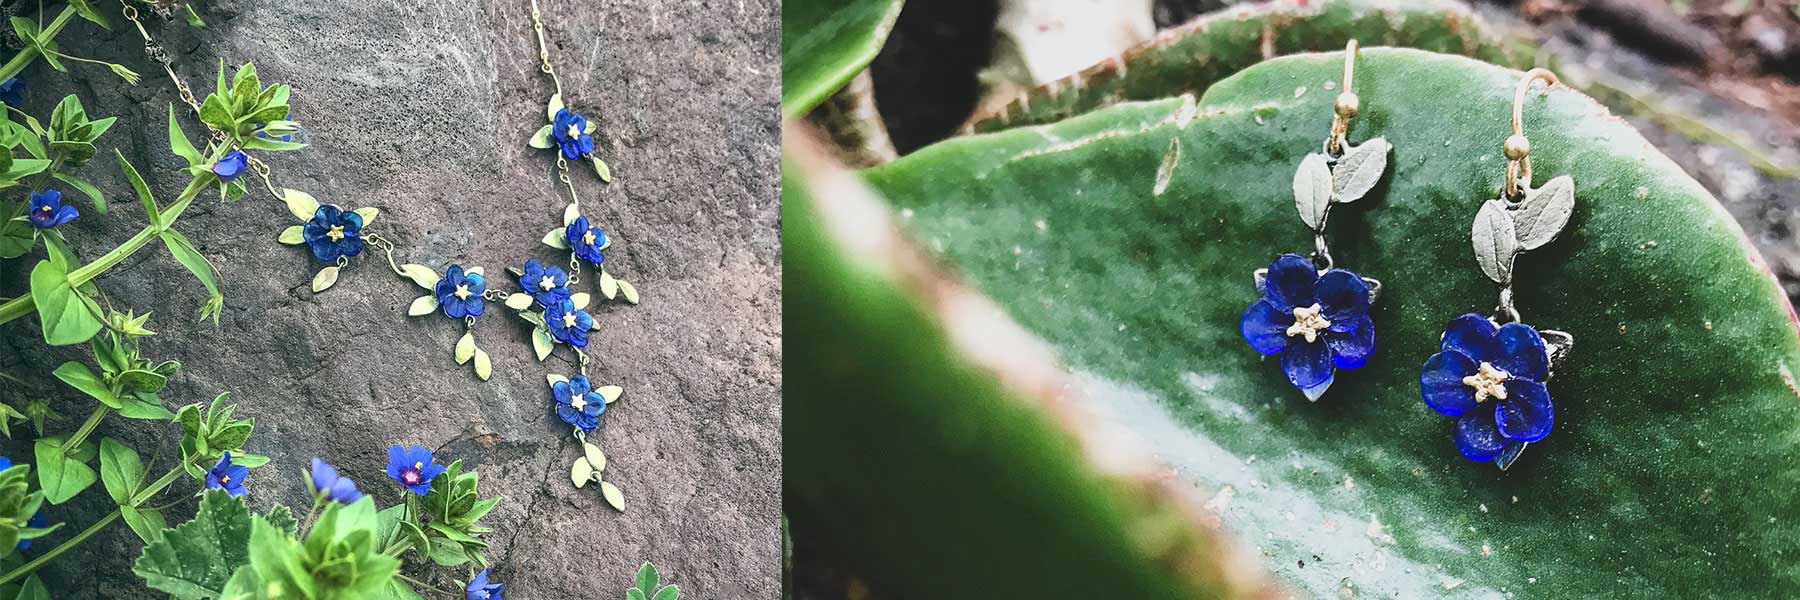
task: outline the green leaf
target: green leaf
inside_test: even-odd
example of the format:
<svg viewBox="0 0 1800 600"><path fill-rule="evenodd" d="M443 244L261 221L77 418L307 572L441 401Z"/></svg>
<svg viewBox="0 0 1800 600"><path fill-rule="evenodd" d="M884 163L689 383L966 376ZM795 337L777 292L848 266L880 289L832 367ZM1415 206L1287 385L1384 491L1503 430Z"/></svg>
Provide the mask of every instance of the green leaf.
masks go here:
<svg viewBox="0 0 1800 600"><path fill-rule="evenodd" d="M333 266L329 266L320 270L311 281L311 288L313 292L317 293L329 288L336 283L340 271L339 267Z"/></svg>
<svg viewBox="0 0 1800 600"><path fill-rule="evenodd" d="M278 504L271 508L269 513L263 517L268 523L290 535L296 534L298 527L298 522L291 510L287 506Z"/></svg>
<svg viewBox="0 0 1800 600"><path fill-rule="evenodd" d="M97 474L76 452L73 456L62 448L61 441L46 438L35 441L34 448L39 484L44 493L45 500L52 504L60 504L67 501L97 481Z"/></svg>
<svg viewBox="0 0 1800 600"><path fill-rule="evenodd" d="M168 377L147 369L128 369L118 373L115 379L115 383L118 387L122 396L137 393L147 393L152 394L159 393L166 385Z"/></svg>
<svg viewBox="0 0 1800 600"><path fill-rule="evenodd" d="M131 530L143 541L147 544L153 543L161 538L163 530L167 529L166 519L161 511L150 508L138 507L120 507L121 516Z"/></svg>
<svg viewBox="0 0 1800 600"><path fill-rule="evenodd" d="M31 273L31 293L46 342L52 346L77 344L92 338L104 325L97 316L98 308L92 300L70 286L67 272L52 260L38 261Z"/></svg>
<svg viewBox="0 0 1800 600"><path fill-rule="evenodd" d="M175 414L162 405L157 395L152 393L141 393L137 394L121 396L122 405L119 409L119 415L126 418L145 420L175 420Z"/></svg>
<svg viewBox="0 0 1800 600"><path fill-rule="evenodd" d="M606 163L596 155L590 154L589 159L598 177L605 183L611 183L613 179L610 169Z"/></svg>
<svg viewBox="0 0 1800 600"><path fill-rule="evenodd" d="M51 600L52 596L46 586L35 574L28 577L21 586L14 600Z"/></svg>
<svg viewBox="0 0 1800 600"><path fill-rule="evenodd" d="M144 467L137 452L111 438L102 438L100 449L101 478L108 493L117 505L128 506L133 495L137 492L145 477Z"/></svg>
<svg viewBox="0 0 1800 600"><path fill-rule="evenodd" d="M545 360L553 351L555 342L548 329L542 326L534 328L531 335L533 348L536 355L539 361Z"/></svg>
<svg viewBox="0 0 1800 600"><path fill-rule="evenodd" d="M221 490L209 490L204 493L198 511L193 519L163 533L160 539L147 543L132 570L145 580L146 585L177 598L218 598L235 571L250 560L249 544L253 522L265 527L270 525L253 518L242 501Z"/></svg>
<svg viewBox="0 0 1800 600"><path fill-rule="evenodd" d="M204 156L192 144L179 124L173 104L168 105L168 135L171 151L184 159L190 167L200 165L206 162Z"/></svg>
<svg viewBox="0 0 1800 600"><path fill-rule="evenodd" d="M279 243L290 245L299 245L305 243L304 236L304 226L300 225L295 225L284 229L278 238Z"/></svg>
<svg viewBox="0 0 1800 600"><path fill-rule="evenodd" d="M418 264L402 264L400 269L404 275L421 287L429 291L434 290L437 283L442 277L431 268Z"/></svg>
<svg viewBox="0 0 1800 600"><path fill-rule="evenodd" d="M1383 280L1387 290L1372 314L1382 344L1367 367L1339 372L1331 393L1308 404L1285 381L1277 360L1259 356L1243 344L1237 321L1256 296L1246 276L1278 253L1310 250L1311 241L1281 193L1303 155L1319 148L1334 94L1296 88L1340 76L1343 54L1301 55L1262 63L1213 86L1196 107L1178 99L1117 106L1039 130L966 138L922 150L864 176L909 215L913 235L943 244L932 258L952 265L1058 353L1073 374L1073 404L1093 410L1170 461L1175 487L1236 491L1220 525L1264 549L1263 566L1302 597L1337 595L1342 573L1314 567L1309 553L1328 546L1337 555L1389 557L1385 576L1357 579L1358 596L1436 596L1453 580L1459 595L1488 596L1529 572L1535 597L1578 597L1616 594L1627 572L1632 593L1653 597L1780 596L1800 583L1800 574L1764 571L1767 557L1800 551L1800 540L1766 526L1768 517L1800 510L1800 488L1757 484L1720 494L1719 481L1776 481L1800 467L1791 372L1800 368L1800 352L1787 299L1717 200L1598 103L1563 87L1527 95L1523 110L1537 180L1571 177L1575 207L1562 237L1517 258L1514 289L1528 324L1572 332L1578 345L1548 386L1557 404L1557 427L1506 471L1461 458L1451 440L1453 421L1421 405L1418 366L1437 350L1443 325L1458 314L1489 311L1498 290L1479 268L1469 235L1480 205L1498 196L1505 168L1499 148L1519 74L1470 60L1398 49L1363 48L1356 77L1368 111L1351 124L1351 140L1385 137L1393 146L1395 174L1355 206L1332 217L1337 265ZM924 463L963 499L981 497L927 448L896 465L862 462L899 440L855 426L830 435L858 441L863 458L838 460L817 426L845 424L814 399L785 397L786 456L784 484L811 507L833 504L817 485L821 473L880 472L902 487ZM968 382L916 371L909 360L886 360L932 391L897 409L891 399L862 397L863 410L904 431L925 414L1020 445L967 397ZM795 299L794 291L838 284L798 275L795 219L784 218L787 312L844 328L837 311ZM1160 200L1148 199L1149 175L1174 137L1190 155ZM783 362L851 364L856 350L832 345ZM1682 562L1618 547L1620 531L1638 547L1679 547L1705 561ZM1025 458L1033 469L1094 470L1079 456ZM844 389L789 370L789 388L827 397ZM907 344L933 364L964 363L927 339ZM1000 449L963 447L955 469L977 468ZM892 502L918 501L918 494L883 483L855 501L897 492ZM859 383L879 395L920 391L878 379ZM809 347L821 332L788 330L788 349ZM1719 572L1763 573L1726 582ZM1044 488L1014 485L1010 499ZM1058 428L1080 432L1090 425L1060 421ZM902 439L935 439L930 427ZM850 312L845 321L891 314ZM1354 528L1331 533L1325 521Z"/></svg>
<svg viewBox="0 0 1800 600"><path fill-rule="evenodd" d="M90 4L89 0L70 0L68 3L69 7L73 8L81 17L94 23L109 31L112 29L110 21L106 18L104 14L97 10Z"/></svg>
<svg viewBox="0 0 1800 600"><path fill-rule="evenodd" d="M67 362L60 365L53 373L56 377L72 387L94 398L109 407L116 409L122 406L122 402L110 387L86 365L78 362Z"/></svg>
<svg viewBox="0 0 1800 600"><path fill-rule="evenodd" d="M627 600L648 600L647 594L635 587L627 590Z"/></svg>
<svg viewBox="0 0 1800 600"><path fill-rule="evenodd" d="M650 562L646 561L637 572L635 576L635 580L636 588L647 593L657 589L660 582L660 576L656 567Z"/></svg>
<svg viewBox="0 0 1800 600"><path fill-rule="evenodd" d="M541 240L544 245L559 249L567 250L569 248L563 228L553 228L545 233Z"/></svg>
<svg viewBox="0 0 1800 600"><path fill-rule="evenodd" d="M603 296L610 300L615 298L618 292L618 281L614 278L606 271L602 270L600 273L599 282L600 290Z"/></svg>
<svg viewBox="0 0 1800 600"><path fill-rule="evenodd" d="M804 115L846 83L872 61L881 48L899 15L903 2L899 0L790 0L782 4L782 119L793 119Z"/></svg>
<svg viewBox="0 0 1800 600"><path fill-rule="evenodd" d="M25 222L12 220L0 220L0 259L10 259L19 257L29 252L35 244L35 233L33 228Z"/></svg>
<svg viewBox="0 0 1800 600"><path fill-rule="evenodd" d="M420 316L429 315L437 311L439 307L439 302L435 295L427 294L416 298L410 305L407 312L408 316Z"/></svg>
<svg viewBox="0 0 1800 600"><path fill-rule="evenodd" d="M676 585L669 585L658 591L653 598L653 600L678 600L679 594L679 587Z"/></svg>
<svg viewBox="0 0 1800 600"><path fill-rule="evenodd" d="M178 231L172 228L164 230L160 236L174 257L197 278L209 294L209 299L200 312L200 319L205 319L210 313L216 324L223 307L223 296L217 285L218 270L198 250L191 241Z"/></svg>
<svg viewBox="0 0 1800 600"><path fill-rule="evenodd" d="M97 187L86 181L65 173L58 172L51 174L53 178L74 188L88 198L93 205L97 213L103 215L107 213L108 206L104 196Z"/></svg>
<svg viewBox="0 0 1800 600"><path fill-rule="evenodd" d="M617 510L622 512L625 511L625 506L624 497L621 490L612 483L607 481L601 481L600 483L603 496L607 503Z"/></svg>
<svg viewBox="0 0 1800 600"><path fill-rule="evenodd" d="M148 220L154 228L162 229L160 210L155 201L147 185L138 172L129 162L119 150L115 149L116 158L122 171L140 200L145 210Z"/></svg>
<svg viewBox="0 0 1800 600"><path fill-rule="evenodd" d="M466 364L474 355L477 349L471 332L467 332L460 337L454 348L454 355L455 359L458 364Z"/></svg>
<svg viewBox="0 0 1800 600"><path fill-rule="evenodd" d="M633 305L638 305L640 300L638 292L634 285L623 279L618 279L616 282L626 301Z"/></svg>
<svg viewBox="0 0 1800 600"><path fill-rule="evenodd" d="M552 125L546 124L536 131L528 140L528 145L533 148L546 149L552 148L554 144L551 140L551 131Z"/></svg>

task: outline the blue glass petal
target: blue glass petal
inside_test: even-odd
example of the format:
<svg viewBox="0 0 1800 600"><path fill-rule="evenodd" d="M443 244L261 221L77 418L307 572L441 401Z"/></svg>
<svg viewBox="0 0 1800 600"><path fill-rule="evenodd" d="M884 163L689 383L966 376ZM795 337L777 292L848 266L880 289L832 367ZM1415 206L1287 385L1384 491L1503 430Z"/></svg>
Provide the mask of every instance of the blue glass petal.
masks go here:
<svg viewBox="0 0 1800 600"><path fill-rule="evenodd" d="M1295 254L1284 254L1277 258L1268 269L1266 280L1266 297L1274 301L1275 307L1287 312L1296 307L1308 307L1315 303L1315 286L1319 278L1316 268L1311 260Z"/></svg>
<svg viewBox="0 0 1800 600"><path fill-rule="evenodd" d="M1468 459L1483 462L1492 460L1499 455L1507 443L1496 428L1492 413L1482 410L1469 411L1457 421L1455 427L1454 440L1461 453Z"/></svg>
<svg viewBox="0 0 1800 600"><path fill-rule="evenodd" d="M1273 355L1280 352L1287 347L1289 338L1284 331L1295 322L1292 315L1277 308L1270 299L1260 299L1248 307L1240 321L1240 331L1246 341L1258 352L1264 355Z"/></svg>
<svg viewBox="0 0 1800 600"><path fill-rule="evenodd" d="M1462 382L1462 378L1474 374L1478 369L1477 364L1467 356L1455 351L1445 351L1431 356L1423 365L1420 377L1422 396L1427 406L1439 413L1453 417L1460 416L1476 406L1473 389Z"/></svg>
<svg viewBox="0 0 1800 600"><path fill-rule="evenodd" d="M1313 387L1331 378L1333 370L1330 351L1323 341L1305 342L1303 338L1294 338L1289 348L1281 354L1281 367L1291 383L1301 389Z"/></svg>
<svg viewBox="0 0 1800 600"><path fill-rule="evenodd" d="M1548 356L1544 341L1536 329L1521 323L1509 323L1499 328L1497 336L1497 353L1495 359L1491 361L1496 366L1508 372L1512 377L1528 379L1534 381L1542 381L1547 374Z"/></svg>
<svg viewBox="0 0 1800 600"><path fill-rule="evenodd" d="M1318 282L1315 293L1317 302L1322 306L1323 311L1322 316L1332 323L1331 330L1341 332L1352 331L1368 315L1370 304L1370 293L1367 285L1362 278L1347 270L1333 269L1321 276Z"/></svg>
<svg viewBox="0 0 1800 600"><path fill-rule="evenodd" d="M359 237L346 237L337 243L338 253L344 256L353 257L359 255L364 248L365 242Z"/></svg>
<svg viewBox="0 0 1800 600"><path fill-rule="evenodd" d="M1445 351L1457 351L1478 362L1483 361L1491 362L1497 353L1497 345L1495 340L1497 329L1494 323L1481 315L1471 313L1459 316L1451 320L1447 325L1441 341L1441 349Z"/></svg>
<svg viewBox="0 0 1800 600"><path fill-rule="evenodd" d="M1537 382L1523 379L1509 379L1504 383L1508 398L1499 402L1496 411L1496 424L1501 435L1509 439L1521 442L1534 442L1542 439L1550 433L1553 423L1553 409L1550 395L1545 386Z"/></svg>
<svg viewBox="0 0 1800 600"><path fill-rule="evenodd" d="M1332 354L1332 362L1335 367L1345 369L1356 369L1365 365L1375 350L1375 329L1370 318L1366 313L1351 323L1352 330L1345 332L1338 332L1338 322L1333 321L1332 331L1324 332L1324 339Z"/></svg>

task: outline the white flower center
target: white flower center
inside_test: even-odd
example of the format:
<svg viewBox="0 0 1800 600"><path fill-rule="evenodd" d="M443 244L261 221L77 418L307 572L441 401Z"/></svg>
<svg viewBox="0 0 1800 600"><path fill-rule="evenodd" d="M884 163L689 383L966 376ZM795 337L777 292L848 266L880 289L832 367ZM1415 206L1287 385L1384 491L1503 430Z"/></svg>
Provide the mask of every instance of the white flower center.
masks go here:
<svg viewBox="0 0 1800 600"><path fill-rule="evenodd" d="M574 313L566 313L563 317L563 322L566 328L574 328L577 324L577 318Z"/></svg>
<svg viewBox="0 0 1800 600"><path fill-rule="evenodd" d="M552 276L546 275L541 278L539 285L541 289L547 291L555 288L556 286L554 278Z"/></svg>
<svg viewBox="0 0 1800 600"><path fill-rule="evenodd" d="M1479 364L1478 373L1462 378L1464 384L1474 388L1475 398L1478 405L1491 397L1500 400L1504 400L1508 397L1503 383L1512 377L1504 370L1495 367L1489 363L1484 361Z"/></svg>
<svg viewBox="0 0 1800 600"><path fill-rule="evenodd" d="M344 228L342 225L332 225L326 234L326 236L334 242L340 241L345 237Z"/></svg>
<svg viewBox="0 0 1800 600"><path fill-rule="evenodd" d="M1292 312L1296 322L1286 330L1286 335L1290 337L1303 336L1307 342L1315 342L1318 336L1318 332L1327 329L1331 326L1331 322L1322 317L1322 308L1320 304L1316 303L1308 307L1295 307Z"/></svg>
<svg viewBox="0 0 1800 600"><path fill-rule="evenodd" d="M596 237L591 229L584 234L583 241L585 245L593 245L596 241Z"/></svg>
<svg viewBox="0 0 1800 600"><path fill-rule="evenodd" d="M579 397L575 397L571 402L571 407L578 411L583 410L586 403L585 399Z"/></svg>
<svg viewBox="0 0 1800 600"><path fill-rule="evenodd" d="M581 128L573 124L571 124L568 129L568 137L571 139L579 139L583 132L582 132Z"/></svg>
<svg viewBox="0 0 1800 600"><path fill-rule="evenodd" d="M454 294L457 298L466 300L471 294L466 283L461 285L458 285Z"/></svg>

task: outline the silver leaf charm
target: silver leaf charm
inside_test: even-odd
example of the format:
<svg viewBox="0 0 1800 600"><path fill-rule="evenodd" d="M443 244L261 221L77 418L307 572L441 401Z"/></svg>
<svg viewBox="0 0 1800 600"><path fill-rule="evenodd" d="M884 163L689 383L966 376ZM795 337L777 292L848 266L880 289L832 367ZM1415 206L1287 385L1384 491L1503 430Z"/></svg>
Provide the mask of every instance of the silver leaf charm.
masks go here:
<svg viewBox="0 0 1800 600"><path fill-rule="evenodd" d="M1567 174L1552 179L1536 190L1527 190L1524 200L1513 212L1518 242L1522 250L1536 249L1554 240L1567 223L1574 208L1575 199L1572 179Z"/></svg>
<svg viewBox="0 0 1800 600"><path fill-rule="evenodd" d="M1386 168L1388 156L1391 146L1384 138L1378 137L1369 140L1358 146L1350 146L1339 160L1332 171L1334 190L1334 202L1349 203L1361 198L1376 185Z"/></svg>
<svg viewBox="0 0 1800 600"><path fill-rule="evenodd" d="M1497 283L1503 285L1509 284L1515 259L1520 250L1514 220L1502 200L1489 200L1483 204L1474 221L1471 235L1476 259L1484 274Z"/></svg>
<svg viewBox="0 0 1800 600"><path fill-rule="evenodd" d="M1296 206L1304 223L1315 231L1322 231L1333 193L1332 175L1324 155L1310 152L1302 161L1294 178L1293 184Z"/></svg>

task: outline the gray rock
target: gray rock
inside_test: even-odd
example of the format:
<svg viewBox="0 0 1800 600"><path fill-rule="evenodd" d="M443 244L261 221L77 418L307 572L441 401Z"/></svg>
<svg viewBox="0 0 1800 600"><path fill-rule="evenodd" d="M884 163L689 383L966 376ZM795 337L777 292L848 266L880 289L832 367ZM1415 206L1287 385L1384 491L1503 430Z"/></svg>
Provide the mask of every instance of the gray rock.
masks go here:
<svg viewBox="0 0 1800 600"><path fill-rule="evenodd" d="M276 244L276 235L295 220L261 189L236 204L205 196L177 224L223 272L227 305L218 328L192 320L205 293L164 249L152 245L98 281L113 305L155 311L147 354L187 365L163 395L169 405L204 400L226 390L258 424L248 449L275 459L248 480L252 507L307 502L300 471L315 454L332 461L386 507L401 497L382 472L389 443L424 444L480 470L483 490L507 498L488 518L494 577L518 598L618 597L645 559L695 597L776 597L780 562L780 297L778 173L779 7L777 1L609 3L543 0L547 33L569 102L598 122L597 142L618 179L606 187L586 168L574 169L585 212L615 238L607 267L641 287L644 305L607 304L596 310L595 379L626 388L601 430L611 480L625 491L629 511L614 513L593 489L575 490L566 468L581 452L552 412L544 374L577 372L565 348L541 365L532 353L526 325L496 305L477 324L477 338L494 359L494 380L482 383L450 356L461 327L445 317L407 318L404 309L422 290L392 275L375 252L356 260L334 288L315 296L306 285L318 266L303 249ZM307 191L326 202L383 209L373 227L399 242L402 263L483 265L500 289L516 289L499 274L529 259L562 260L538 241L563 209L548 153L523 144L542 123L551 85L538 71L527 0L487 2L294 0L218 3L202 31L148 19L198 93L205 94L218 63L255 62L264 80L293 84L295 119L305 124L306 151L265 154L278 185ZM166 202L187 182L165 144L166 106L178 98L127 28L108 32L81 21L58 39L67 53L127 64L145 77L131 88L103 69L73 63L71 76L33 65L26 109L43 117L64 93L79 93L92 116L119 115L121 123L101 140L101 156L80 171L114 199L110 215L87 215L66 230L84 258L98 256L142 227L146 219L109 156L115 146L131 158ZM0 327L0 369L27 382L0 392L7 403L45 397L64 415L51 432L76 429L92 403L48 375L61 360L91 360L81 348L46 349L31 317ZM148 595L129 569L142 544L119 523L41 571L59 597L138 598ZM154 473L174 465L178 427L113 417L98 430L140 448ZM49 512L66 527L39 544L46 548L68 538L112 508L99 485ZM23 292L28 260L0 264L0 297ZM433 567L413 570L442 588L468 574ZM3 447L16 460L30 455L28 425ZM190 137L202 137L196 120L181 112ZM172 514L172 522L192 513L190 502Z"/></svg>

